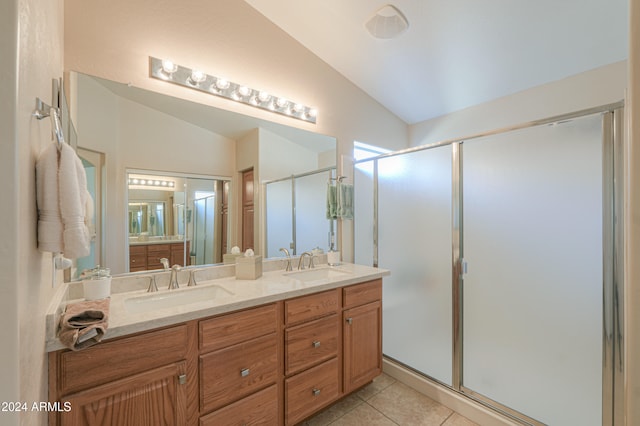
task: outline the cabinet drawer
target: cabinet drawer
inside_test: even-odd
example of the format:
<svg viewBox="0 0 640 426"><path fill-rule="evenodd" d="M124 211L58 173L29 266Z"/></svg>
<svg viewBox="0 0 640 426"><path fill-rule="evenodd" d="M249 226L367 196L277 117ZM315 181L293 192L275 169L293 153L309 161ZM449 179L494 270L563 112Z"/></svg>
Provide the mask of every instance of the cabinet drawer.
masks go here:
<svg viewBox="0 0 640 426"><path fill-rule="evenodd" d="M344 307L347 308L361 305L382 299L382 281L380 280L371 281L343 288L343 299Z"/></svg>
<svg viewBox="0 0 640 426"><path fill-rule="evenodd" d="M307 417L317 410L329 404L339 397L339 367L338 360L335 358L318 366L285 380L286 413L286 424L290 425L295 424Z"/></svg>
<svg viewBox="0 0 640 426"><path fill-rule="evenodd" d="M130 256L138 255L142 255L146 256L147 254L147 247L144 245L131 245L129 246Z"/></svg>
<svg viewBox="0 0 640 426"><path fill-rule="evenodd" d="M200 419L200 426L224 426L249 425L258 425L271 426L277 424L278 414L278 399L277 386L273 385L265 389L207 415Z"/></svg>
<svg viewBox="0 0 640 426"><path fill-rule="evenodd" d="M340 303L339 298L340 296L339 289L338 289L285 301L285 320L286 324L293 324L299 322L321 317L332 313L337 312Z"/></svg>
<svg viewBox="0 0 640 426"><path fill-rule="evenodd" d="M109 342L101 343L78 352L68 351L60 354L59 379L61 395L67 394L122 378L141 371L145 371L181 360L185 358L188 344L186 324L174 327L162 330L149 332Z"/></svg>
<svg viewBox="0 0 640 426"><path fill-rule="evenodd" d="M249 340L253 338L276 332L277 326L277 310L275 304L269 305L205 320L199 322L199 344L201 351L212 351Z"/></svg>
<svg viewBox="0 0 640 426"><path fill-rule="evenodd" d="M339 323L337 314L333 314L327 317L301 325L293 327L285 331L286 359L286 363L285 374L289 375L308 367L312 366L335 356L338 350L339 332Z"/></svg>
<svg viewBox="0 0 640 426"><path fill-rule="evenodd" d="M279 373L278 362L277 335L275 333L200 356L200 393L201 411L205 412L213 410L240 399L260 389L275 383Z"/></svg>

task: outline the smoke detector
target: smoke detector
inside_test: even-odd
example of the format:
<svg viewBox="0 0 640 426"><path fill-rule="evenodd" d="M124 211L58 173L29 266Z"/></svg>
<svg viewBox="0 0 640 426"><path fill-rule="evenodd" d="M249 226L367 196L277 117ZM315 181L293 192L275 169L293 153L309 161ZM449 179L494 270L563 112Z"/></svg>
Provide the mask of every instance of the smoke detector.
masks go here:
<svg viewBox="0 0 640 426"><path fill-rule="evenodd" d="M365 24L365 26L371 35L376 38L383 39L392 39L402 34L408 29L409 25L408 21L402 12L397 8L391 4L387 4L376 11L370 19Z"/></svg>

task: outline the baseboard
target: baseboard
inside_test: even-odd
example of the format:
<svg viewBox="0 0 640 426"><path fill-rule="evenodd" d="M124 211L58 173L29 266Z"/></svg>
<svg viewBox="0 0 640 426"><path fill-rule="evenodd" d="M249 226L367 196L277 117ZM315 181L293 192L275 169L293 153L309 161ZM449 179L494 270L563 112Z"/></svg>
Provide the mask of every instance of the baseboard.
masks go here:
<svg viewBox="0 0 640 426"><path fill-rule="evenodd" d="M498 413L493 411L479 403L452 390L427 378L417 374L401 365L386 358L383 361L383 371L390 376L443 405L481 426L519 426L520 424Z"/></svg>

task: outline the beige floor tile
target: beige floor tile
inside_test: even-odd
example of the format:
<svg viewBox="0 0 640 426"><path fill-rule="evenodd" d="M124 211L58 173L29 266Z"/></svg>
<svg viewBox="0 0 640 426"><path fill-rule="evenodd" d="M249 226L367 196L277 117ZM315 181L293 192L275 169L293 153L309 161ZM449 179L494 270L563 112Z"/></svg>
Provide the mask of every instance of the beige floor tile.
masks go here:
<svg viewBox="0 0 640 426"><path fill-rule="evenodd" d="M313 417L302 423L305 426L325 426L330 424L347 413L351 411L363 402L360 398L355 395L349 395L335 404L325 409Z"/></svg>
<svg viewBox="0 0 640 426"><path fill-rule="evenodd" d="M399 382L396 382L367 401L372 406L399 425L404 425L439 426L452 414L452 410L438 403L407 386Z"/></svg>
<svg viewBox="0 0 640 426"><path fill-rule="evenodd" d="M388 375L384 373L374 379L372 383L366 386L355 394L365 401L366 401L391 385L397 380Z"/></svg>
<svg viewBox="0 0 640 426"><path fill-rule="evenodd" d="M359 405L354 409L330 425L333 426L396 426L398 425L386 417L381 413L366 403L364 403Z"/></svg>
<svg viewBox="0 0 640 426"><path fill-rule="evenodd" d="M442 426L480 426L475 423L462 416L457 413L453 413Z"/></svg>

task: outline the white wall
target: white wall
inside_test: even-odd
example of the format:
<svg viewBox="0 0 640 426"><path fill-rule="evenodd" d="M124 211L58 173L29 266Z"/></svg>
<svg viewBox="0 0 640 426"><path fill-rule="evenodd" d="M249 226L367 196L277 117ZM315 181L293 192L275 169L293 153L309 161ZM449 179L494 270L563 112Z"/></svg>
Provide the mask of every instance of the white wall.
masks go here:
<svg viewBox="0 0 640 426"><path fill-rule="evenodd" d="M485 131L497 129L526 122L616 102L624 99L627 82L627 61L622 61L544 85L536 87L505 97L416 124L409 127L410 146L418 146L454 138L461 138Z"/></svg>
<svg viewBox="0 0 640 426"><path fill-rule="evenodd" d="M45 313L52 295L52 255L39 253L36 245L37 213L35 199L35 158L44 146L52 142L49 120L38 121L31 115L37 96L51 104L52 79L62 77L63 39L62 1L41 2L33 0L11 0L0 3L0 83L0 130L1 134L0 177L12 185L3 185L0 212L0 284L0 316L3 326L0 335L3 347L0 353L1 401L45 401L47 397L47 360L45 354ZM46 413L30 412L18 414L0 412L0 423L4 425L46 425Z"/></svg>

